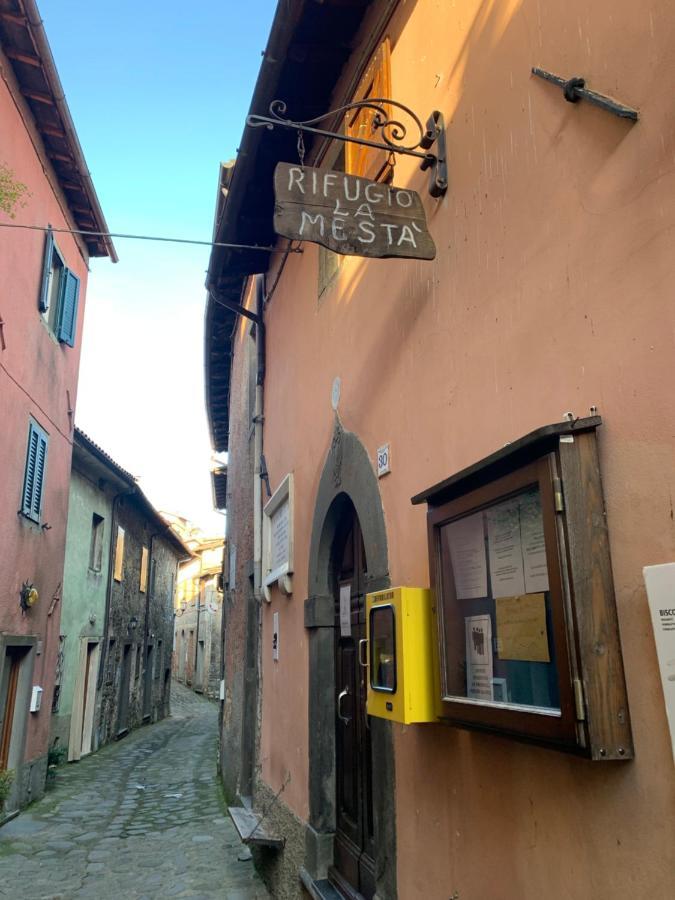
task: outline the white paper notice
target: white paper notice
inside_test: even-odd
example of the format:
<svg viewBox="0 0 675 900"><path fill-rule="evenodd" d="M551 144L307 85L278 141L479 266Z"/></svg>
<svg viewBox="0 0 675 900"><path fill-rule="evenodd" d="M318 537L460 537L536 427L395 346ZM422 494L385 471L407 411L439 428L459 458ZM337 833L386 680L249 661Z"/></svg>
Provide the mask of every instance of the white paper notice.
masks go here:
<svg viewBox="0 0 675 900"><path fill-rule="evenodd" d="M519 498L516 498L487 510L489 554L492 596L495 598L517 596L525 594L525 582L521 539Z"/></svg>
<svg viewBox="0 0 675 900"><path fill-rule="evenodd" d="M475 599L487 596L487 571L482 513L478 513L448 524L444 530L449 541L450 552L455 584L456 595L458 599Z"/></svg>
<svg viewBox="0 0 675 900"><path fill-rule="evenodd" d="M675 563L645 567L643 572L651 615L668 723L670 731L673 756L675 762Z"/></svg>
<svg viewBox="0 0 675 900"><path fill-rule="evenodd" d="M351 637L351 584L340 585L340 633L341 637Z"/></svg>
<svg viewBox="0 0 675 900"><path fill-rule="evenodd" d="M473 699L493 701L493 664L491 619L489 615L465 617L466 655L467 681L467 697Z"/></svg>
<svg viewBox="0 0 675 900"><path fill-rule="evenodd" d="M540 497L538 492L531 492L520 496L520 507L521 533L524 569L525 593L537 593L549 591L549 585L542 511Z"/></svg>

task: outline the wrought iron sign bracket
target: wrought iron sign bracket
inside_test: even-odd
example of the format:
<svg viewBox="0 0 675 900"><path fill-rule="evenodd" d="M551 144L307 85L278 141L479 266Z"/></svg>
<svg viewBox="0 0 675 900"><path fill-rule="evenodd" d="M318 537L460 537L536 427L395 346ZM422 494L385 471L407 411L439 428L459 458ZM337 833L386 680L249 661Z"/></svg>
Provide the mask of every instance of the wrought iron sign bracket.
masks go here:
<svg viewBox="0 0 675 900"><path fill-rule="evenodd" d="M248 127L264 127L270 130L279 127L317 135L326 138L373 148L390 153L414 157L421 160L420 168L424 171L431 170L429 192L432 197L441 197L447 192L448 182L444 118L441 112L433 111L425 126L414 112L399 102L386 98L370 98L366 100L345 105L313 119L301 121L294 121L286 117L286 103L275 99L269 106L269 116L249 115L246 120ZM373 132L379 131L383 142L326 130L315 126L342 113L369 109L374 115L370 123ZM399 111L403 112L414 124L420 135L413 143L406 143L407 128L404 122L392 117ZM435 146L436 153L429 152Z"/></svg>
<svg viewBox="0 0 675 900"><path fill-rule="evenodd" d="M582 99L621 118L638 121L638 111L622 104L605 95L596 92L587 88L585 79L581 77L564 78L537 67L532 67L532 74L562 88L565 100L574 104Z"/></svg>

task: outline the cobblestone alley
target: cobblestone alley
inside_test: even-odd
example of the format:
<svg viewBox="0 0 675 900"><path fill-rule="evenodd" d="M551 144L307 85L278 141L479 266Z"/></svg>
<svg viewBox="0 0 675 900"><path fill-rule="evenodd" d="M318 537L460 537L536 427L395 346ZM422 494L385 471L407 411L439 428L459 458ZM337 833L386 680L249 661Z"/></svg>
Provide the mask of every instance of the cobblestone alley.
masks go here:
<svg viewBox="0 0 675 900"><path fill-rule="evenodd" d="M0 895L23 900L87 898L213 898L228 900L250 900L269 897L250 862L237 859L244 849L227 815L216 775L217 706L174 683L172 687L172 717L133 732L120 742L108 746L78 763L60 767L56 788L0 830Z"/></svg>

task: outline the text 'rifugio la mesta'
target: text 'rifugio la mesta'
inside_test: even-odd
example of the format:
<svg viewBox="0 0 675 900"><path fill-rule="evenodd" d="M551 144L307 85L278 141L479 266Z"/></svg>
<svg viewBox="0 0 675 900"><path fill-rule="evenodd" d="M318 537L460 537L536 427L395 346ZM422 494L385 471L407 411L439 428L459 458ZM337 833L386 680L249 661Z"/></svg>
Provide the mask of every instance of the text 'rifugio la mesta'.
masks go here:
<svg viewBox="0 0 675 900"><path fill-rule="evenodd" d="M395 257L433 259L437 250L427 228L426 218L420 197L415 191L398 188L341 172L278 163L274 175L275 197L274 229L278 234L293 239L318 243L337 253L378 258Z"/></svg>

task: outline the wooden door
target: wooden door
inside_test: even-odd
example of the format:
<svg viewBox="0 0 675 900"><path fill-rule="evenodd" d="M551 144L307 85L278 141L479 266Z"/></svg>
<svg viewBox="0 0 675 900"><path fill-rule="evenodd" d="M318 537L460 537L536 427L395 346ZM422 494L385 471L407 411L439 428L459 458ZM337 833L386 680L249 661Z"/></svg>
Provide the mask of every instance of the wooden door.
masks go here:
<svg viewBox="0 0 675 900"><path fill-rule="evenodd" d="M83 695L82 728L81 734L80 755L85 756L91 752L92 746L96 693L96 680L100 652L98 642L88 642L86 649L86 658L85 681Z"/></svg>
<svg viewBox="0 0 675 900"><path fill-rule="evenodd" d="M362 536L355 512L351 506L334 545L335 597L336 749L336 831L333 879L347 896L358 894L369 900L375 892L372 796L372 769L370 732L366 709L366 669L359 665L359 641L365 637L365 604L364 581L366 562Z"/></svg>
<svg viewBox="0 0 675 900"><path fill-rule="evenodd" d="M19 650L9 647L6 652L3 662L3 669L0 673L0 684L2 688L2 696L0 696L0 770L8 768L17 691L20 665L21 661L21 654Z"/></svg>

